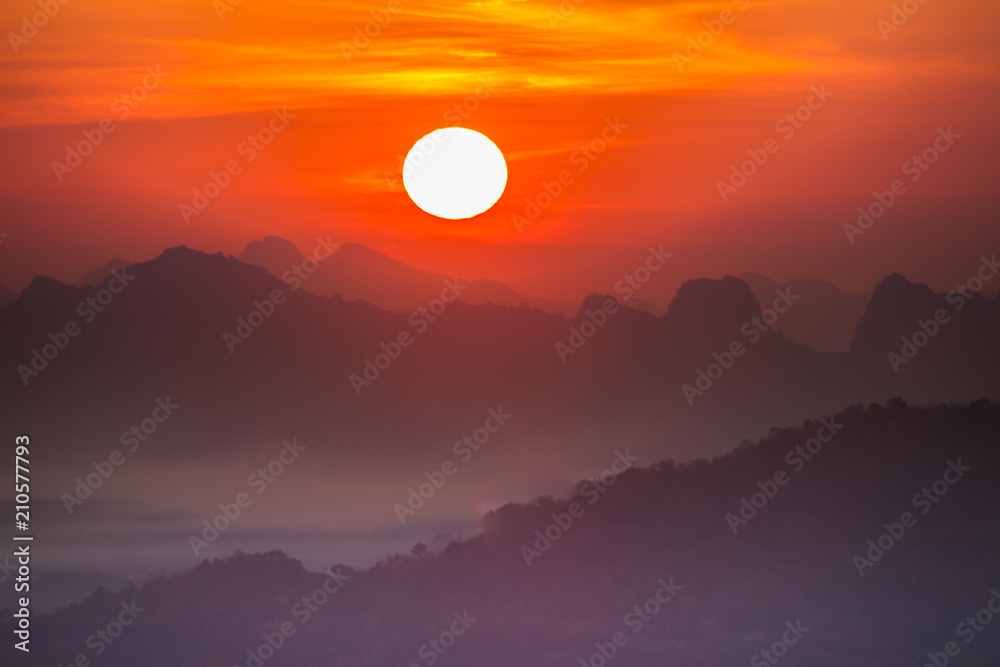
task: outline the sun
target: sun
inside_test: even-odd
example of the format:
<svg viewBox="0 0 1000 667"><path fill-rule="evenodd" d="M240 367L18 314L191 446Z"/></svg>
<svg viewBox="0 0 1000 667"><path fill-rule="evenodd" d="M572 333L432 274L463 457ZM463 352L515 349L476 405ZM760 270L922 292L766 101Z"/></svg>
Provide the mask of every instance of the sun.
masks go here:
<svg viewBox="0 0 1000 667"><path fill-rule="evenodd" d="M459 127L451 127L436 130L417 141L405 158L402 172L404 188L415 204L424 211L438 217L449 219L469 218L488 210L502 196L507 180L507 166L501 151L491 140L479 132Z"/></svg>

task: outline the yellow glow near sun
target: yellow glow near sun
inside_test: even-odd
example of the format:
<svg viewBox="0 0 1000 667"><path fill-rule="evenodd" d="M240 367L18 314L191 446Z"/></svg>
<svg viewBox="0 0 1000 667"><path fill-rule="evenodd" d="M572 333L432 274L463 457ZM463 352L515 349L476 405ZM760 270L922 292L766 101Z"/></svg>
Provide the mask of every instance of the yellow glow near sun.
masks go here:
<svg viewBox="0 0 1000 667"><path fill-rule="evenodd" d="M489 209L502 196L507 180L506 162L501 152L493 142L481 133L458 127L450 127L436 130L417 141L405 158L402 173L404 186L409 196L419 208L435 216L448 219L461 219L473 217Z"/></svg>

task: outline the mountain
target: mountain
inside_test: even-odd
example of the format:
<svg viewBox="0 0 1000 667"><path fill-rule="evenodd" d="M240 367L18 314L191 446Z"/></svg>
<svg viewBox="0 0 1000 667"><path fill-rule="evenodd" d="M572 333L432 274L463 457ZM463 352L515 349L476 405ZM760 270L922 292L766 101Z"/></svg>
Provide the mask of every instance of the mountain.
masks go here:
<svg viewBox="0 0 1000 667"><path fill-rule="evenodd" d="M619 305L610 296L591 294L570 317L530 308L454 302L417 314L388 312L366 302L310 294L235 258L178 247L121 272L127 284L119 290L72 286L39 276L0 316L0 438L27 433L39 444L31 456L35 474L46 483L34 498L38 539L48 545L34 564L41 570L103 571L120 575L190 567L194 556L186 538L247 484L248 475L274 458L285 440L306 448L303 460L207 552L284 548L313 567L319 553L334 551L359 566L390 549L443 533L466 534L479 515L504 503L569 490L576 480L603 471L617 447L628 446L643 465L665 458L684 461L714 456L777 425L828 415L846 405L899 398L924 404L1000 397L1000 361L997 357L1000 301L971 300L914 358L894 369L891 357L902 331L910 335L923 308L948 301L944 295L902 307L921 288L893 278L877 287L849 353L820 353L774 330L805 299L761 307L747 284L736 278L689 281L661 317ZM404 524L393 507L449 460L460 465L461 473ZM114 450L127 459L79 507L67 500L108 461ZM476 451L454 446L475 432L489 441ZM497 432L482 431L492 412L510 416ZM167 402L181 406L162 423L153 419ZM136 446L130 434L142 425L155 431ZM11 469L12 459L0 459L0 473Z"/></svg>
<svg viewBox="0 0 1000 667"><path fill-rule="evenodd" d="M941 392L957 395L972 383L979 386L995 373L1000 360L1000 349L996 342L999 338L993 334L1000 326L1000 299L987 300L977 293L953 291L947 294L936 294L926 286L912 283L902 276L896 274L885 277L875 288L871 300L857 328L851 344L851 355L861 363L888 365L895 377L906 378L913 388L909 395L915 400L925 401L933 394Z"/></svg>
<svg viewBox="0 0 1000 667"><path fill-rule="evenodd" d="M131 263L119 257L118 256L101 266L87 273L80 282L80 287L96 287L101 286L114 271L129 265Z"/></svg>
<svg viewBox="0 0 1000 667"><path fill-rule="evenodd" d="M543 497L499 508L484 517L480 535L435 552L418 543L408 554L388 557L372 568L331 567L326 574L310 571L280 551L205 560L184 572L114 592L101 589L82 602L32 619L33 658L40 664L71 664L77 654L101 652L102 666L313 665L466 664L487 667L615 664L623 667L765 665L786 654L788 664L847 667L946 663L945 646L966 665L989 666L1000 662L1000 636L985 620L998 602L1000 488L993 482L1000 459L1000 409L990 402L916 409L897 399L785 428L710 461L640 465L578 483L568 498ZM111 642L84 639L121 617L131 624ZM12 636L14 623L8 610L2 617L5 635ZM0 648L5 663L15 664L10 641Z"/></svg>
<svg viewBox="0 0 1000 667"><path fill-rule="evenodd" d="M276 277L302 281L302 289L321 296L339 294L345 299L366 301L393 312L414 312L428 305L454 277L413 268L362 245L350 243L339 244L332 253L326 249L327 243L320 243L309 253L308 260L291 242L270 235L261 241L251 242L239 257L241 261L265 268ZM575 307L523 296L501 282L485 279L459 282L464 286L459 298L466 303L518 306L522 303L549 312L572 314Z"/></svg>
<svg viewBox="0 0 1000 667"><path fill-rule="evenodd" d="M748 272L741 277L752 289L762 308L771 303L779 290L790 290L794 294L802 297L801 304L791 311L782 319L779 330L790 339L802 343L822 352L846 352L850 347L852 337L870 298L864 295L845 295L833 284L820 279L793 279L780 284L765 276Z"/></svg>
<svg viewBox="0 0 1000 667"><path fill-rule="evenodd" d="M435 410L470 419L495 404L516 405L532 428L559 433L548 447L569 452L595 452L597 444L624 432L641 432L642 442L702 442L658 453L687 458L721 452L727 442L765 432L770 425L835 410L840 405L899 396L920 401L964 400L998 395L998 302L974 298L914 360L894 370L887 357L945 297L895 277L877 286L849 354L820 354L774 331L806 298L800 296L770 328L748 284L734 277L686 282L661 317L626 307L602 316L610 297L590 296L571 318L522 307L452 303L439 314L411 315L383 311L367 303L297 291L262 269L219 254L209 255L181 247L128 269L130 284L99 312L85 303L97 291L37 277L0 316L0 358L9 370L0 380L0 400L29 421L60 410L80 415L75 446L62 454L83 457L89 428L100 422L130 423L140 406L165 393L184 394L191 419L175 434L183 441L160 455L184 458L200 454L207 424L231 423L227 442L293 426L322 441L332 432L381 441L383 449L399 439L383 437L405 423L412 456L426 438L450 439L453 433L434 416ZM373 380L351 381L402 332L414 340ZM52 361L33 356L72 321L82 329ZM240 325L276 289L286 298L257 328ZM255 421L246 423L246 408L255 407ZM372 413L386 426L369 427ZM250 336L232 342L238 327ZM62 448L63 437L53 439L53 453ZM732 345L742 346L742 352L729 360ZM41 433L64 427L48 422ZM925 294L913 304L910 292Z"/></svg>
<svg viewBox="0 0 1000 667"><path fill-rule="evenodd" d="M732 276L726 276L721 279L697 279L684 283L667 309L663 321L673 323L678 330L683 331L691 342L702 340L707 336L711 339L720 342L731 337L740 329L742 324L761 314L761 309L753 293L745 282Z"/></svg>
<svg viewBox="0 0 1000 667"><path fill-rule="evenodd" d="M11 303L17 298L16 294L2 286L0 286L0 309Z"/></svg>
<svg viewBox="0 0 1000 667"><path fill-rule="evenodd" d="M273 275L279 278L293 266L300 265L304 257L295 245L289 241L275 236L268 236L259 241L253 241L249 243L239 257L242 262L264 268Z"/></svg>
<svg viewBox="0 0 1000 667"><path fill-rule="evenodd" d="M852 341L851 350L860 353L876 353L885 350L896 343L902 330L913 329L922 318L932 317L937 309L947 305L945 296L935 293L925 285L912 283L897 273L884 278L875 288L870 303L857 327Z"/></svg>

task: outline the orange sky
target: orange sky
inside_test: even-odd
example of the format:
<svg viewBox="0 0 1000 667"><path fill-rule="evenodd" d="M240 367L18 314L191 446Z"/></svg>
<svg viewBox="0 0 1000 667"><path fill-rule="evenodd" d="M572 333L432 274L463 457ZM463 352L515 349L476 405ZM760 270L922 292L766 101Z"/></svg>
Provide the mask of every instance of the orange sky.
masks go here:
<svg viewBox="0 0 1000 667"><path fill-rule="evenodd" d="M170 0L149 4L107 0L52 0L59 11L27 41L8 38L1 55L0 196L5 209L0 246L0 284L19 289L36 272L71 281L115 255L141 261L175 244L238 253L248 240L275 233L306 247L318 232L363 243L422 268L502 279L526 294L569 300L606 287L643 256L646 244L662 243L675 252L676 270L657 290L662 302L682 279L753 270L781 278L825 276L848 290L865 291L884 273L900 271L941 288L965 278L981 254L996 252L998 64L1000 8L994 0L929 0L884 40L878 21L890 20L894 3L869 0L765 0L710 2L517 1L433 2L366 3L244 0L219 17L222 0ZM506 154L510 176L506 193L491 211L468 221L444 221L423 213L385 178L418 137L455 122L448 109L481 96L462 124L487 134ZM869 232L849 245L842 226L899 176L908 158L932 144L939 127L952 126L962 137ZM726 202L716 183L770 137L780 137L780 150ZM242 167L229 186L187 225L177 209L232 159ZM510 219L565 168L574 180L538 219L519 233ZM52 166L105 117L115 130L59 182ZM792 137L782 139L774 123L806 102L814 85L834 94ZM249 163L240 143L267 124L273 108L288 108L295 118ZM572 154L600 134L609 117L628 127L582 172ZM720 18L731 20L680 72L674 54L683 52L689 39ZM40 11L37 1L9 0L0 10L4 32L22 32L22 17ZM345 59L344 48L375 11L387 21L364 48ZM147 67L166 73L123 118L120 96L149 78Z"/></svg>

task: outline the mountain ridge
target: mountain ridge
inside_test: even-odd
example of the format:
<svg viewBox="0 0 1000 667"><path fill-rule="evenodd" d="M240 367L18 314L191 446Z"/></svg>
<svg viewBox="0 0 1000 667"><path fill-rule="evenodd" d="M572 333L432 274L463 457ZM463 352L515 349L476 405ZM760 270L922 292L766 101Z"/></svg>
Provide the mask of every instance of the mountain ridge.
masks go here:
<svg viewBox="0 0 1000 667"><path fill-rule="evenodd" d="M597 478L578 482L572 495L503 506L485 516L480 534L433 552L419 543L407 554L390 555L367 570L335 565L324 573L310 572L283 552L242 553L206 560L185 571L113 593L100 588L85 600L33 620L42 660L65 663L84 648L82 638L130 603L141 609L141 618L101 660L107 666L245 664L287 619L295 629L271 654L273 665L403 664L459 612L473 617L471 632L454 643L449 660L493 667L511 663L551 667L591 656L623 622L634 631L628 612L666 585L677 599L647 616L616 654L615 664L638 667L667 659L675 665L732 665L760 651L792 621L804 627L805 639L788 651L807 665L865 667L914 659L941 648L955 622L986 603L1000 573L994 554L999 535L990 508L1000 507L1000 492L987 473L1000 463L1000 410L992 402L914 408L895 398L884 405L854 406L818 421L806 420L710 460L679 464L669 460L620 470L599 487ZM985 633L963 650L965 664L988 666L1000 651L1000 636ZM908 507L917 517L874 561L863 561L889 525ZM926 514L908 500L914 492L938 479L950 479L951 489ZM750 513L740 504L780 470L791 476ZM788 457L826 426L831 436L809 461ZM306 613L302 601L326 584L328 593ZM728 517L737 513L746 518L735 526ZM497 645L504 646L504 661L496 656ZM8 610L0 624L13 624Z"/></svg>

